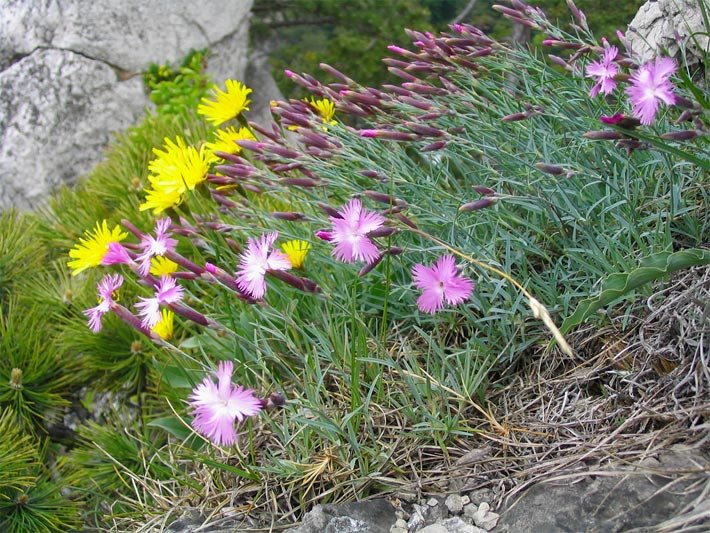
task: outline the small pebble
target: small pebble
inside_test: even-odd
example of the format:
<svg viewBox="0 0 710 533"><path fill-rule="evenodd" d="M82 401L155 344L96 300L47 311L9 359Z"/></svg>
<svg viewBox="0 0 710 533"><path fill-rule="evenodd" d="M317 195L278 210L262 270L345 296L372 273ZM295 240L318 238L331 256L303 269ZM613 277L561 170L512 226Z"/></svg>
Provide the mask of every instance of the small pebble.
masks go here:
<svg viewBox="0 0 710 533"><path fill-rule="evenodd" d="M472 517L475 524L479 527L489 531L496 527L499 518L498 514L490 511L490 507L488 503L482 502Z"/></svg>
<svg viewBox="0 0 710 533"><path fill-rule="evenodd" d="M445 520L441 522L441 525L444 526L449 533L486 533L486 530L480 528L471 524L467 523L458 517L454 517Z"/></svg>
<svg viewBox="0 0 710 533"><path fill-rule="evenodd" d="M429 507L436 507L439 503L439 501L435 498L432 497L426 502Z"/></svg>
<svg viewBox="0 0 710 533"><path fill-rule="evenodd" d="M397 519L394 525L394 527L396 527L406 529L407 529L407 523L406 521L402 519Z"/></svg>
<svg viewBox="0 0 710 533"><path fill-rule="evenodd" d="M461 513L464 505L463 499L460 495L456 494L452 494L446 497L445 504L450 513L457 514Z"/></svg>
<svg viewBox="0 0 710 533"><path fill-rule="evenodd" d="M396 526L392 526L389 531L389 533L409 533L409 530L406 528L401 528Z"/></svg>
<svg viewBox="0 0 710 533"><path fill-rule="evenodd" d="M419 530L418 529L418 533L449 533L448 529L445 527L441 525L437 524L431 524Z"/></svg>

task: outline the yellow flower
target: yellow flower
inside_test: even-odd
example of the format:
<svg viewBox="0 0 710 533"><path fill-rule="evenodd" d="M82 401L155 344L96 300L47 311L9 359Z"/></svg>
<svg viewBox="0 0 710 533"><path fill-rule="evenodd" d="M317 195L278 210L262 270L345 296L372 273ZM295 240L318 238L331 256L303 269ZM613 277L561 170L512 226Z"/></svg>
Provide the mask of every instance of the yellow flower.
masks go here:
<svg viewBox="0 0 710 533"><path fill-rule="evenodd" d="M306 241L296 239L294 240L288 241L282 244L282 248L290 260L293 268L298 269L302 268L311 245Z"/></svg>
<svg viewBox="0 0 710 533"><path fill-rule="evenodd" d="M72 269L72 275L76 275L89 268L100 265L106 253L111 242L119 242L125 239L129 235L121 230L117 224L112 230L109 230L107 221L103 220L101 223L97 222L96 227L94 231L85 231L86 238L80 238L79 243L69 251L69 256L75 260L68 262L68 266Z"/></svg>
<svg viewBox="0 0 710 533"><path fill-rule="evenodd" d="M152 174L147 176L152 188L146 190L146 202L138 206L141 211L152 209L154 213L158 214L167 209L178 205L182 202L184 193L188 190L192 190L200 183L205 180L211 164L215 161L215 157L202 146L199 150L192 146L188 146L181 137L177 136L175 142L165 137L165 150L153 149L154 154L158 157L149 163L148 167Z"/></svg>
<svg viewBox="0 0 710 533"><path fill-rule="evenodd" d="M164 340L168 340L173 337L174 333L174 313L168 309L161 309L161 320L150 329L154 332Z"/></svg>
<svg viewBox="0 0 710 533"><path fill-rule="evenodd" d="M235 141L240 140L256 140L256 138L248 128L244 127L240 128L238 131L233 127L229 127L222 130L218 130L215 132L216 140L212 143L206 143L206 147L213 153L219 151L227 153L236 154L240 152L241 148Z"/></svg>
<svg viewBox="0 0 710 533"><path fill-rule="evenodd" d="M326 98L320 100L316 100L311 98L309 103L316 109L318 114L326 125L334 125L338 123L333 119L335 112L335 107L334 103L330 100Z"/></svg>
<svg viewBox="0 0 710 533"><path fill-rule="evenodd" d="M168 276L172 274L178 270L178 264L162 256L156 256L152 258L150 273L158 277L164 276Z"/></svg>
<svg viewBox="0 0 710 533"><path fill-rule="evenodd" d="M203 104L199 104L197 112L206 117L206 120L217 126L231 119L236 118L243 110L248 110L250 101L247 96L253 91L235 80L226 80L225 84L227 91L222 91L217 85L213 86L212 90L215 100L210 100L206 98L202 99Z"/></svg>

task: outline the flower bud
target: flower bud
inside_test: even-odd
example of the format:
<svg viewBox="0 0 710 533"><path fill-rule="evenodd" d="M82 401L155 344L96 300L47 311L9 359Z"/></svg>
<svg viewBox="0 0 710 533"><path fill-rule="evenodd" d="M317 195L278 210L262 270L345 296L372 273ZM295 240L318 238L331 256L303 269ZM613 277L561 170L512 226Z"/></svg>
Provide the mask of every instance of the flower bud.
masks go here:
<svg viewBox="0 0 710 533"><path fill-rule="evenodd" d="M406 201L396 198L395 198L388 194L376 191L370 190L366 190L359 193L364 196L371 199L387 205L406 205Z"/></svg>
<svg viewBox="0 0 710 533"><path fill-rule="evenodd" d="M377 238L388 237L398 232L397 228L383 226L368 233L367 234L368 237Z"/></svg>
<svg viewBox="0 0 710 533"><path fill-rule="evenodd" d="M534 166L539 170L546 173L553 175L561 175L566 171L562 167L545 163L536 163Z"/></svg>
<svg viewBox="0 0 710 533"><path fill-rule="evenodd" d="M471 187L480 194L485 195L491 195L495 194L495 190L491 189L491 188L480 185L475 185Z"/></svg>
<svg viewBox="0 0 710 533"><path fill-rule="evenodd" d="M420 149L421 152L426 152L437 151L445 147L448 143L447 141L437 141L435 142L427 145Z"/></svg>
<svg viewBox="0 0 710 533"><path fill-rule="evenodd" d="M298 212L279 212L275 211L270 213L270 215L278 219L290 221L294 221L301 220L307 218L305 214Z"/></svg>
<svg viewBox="0 0 710 533"><path fill-rule="evenodd" d="M590 131L583 134L582 136L589 139L594 140L616 140L624 138L623 134L612 130L604 130L600 131Z"/></svg>
<svg viewBox="0 0 710 533"><path fill-rule="evenodd" d="M695 130L687 130L683 131L668 132L659 136L663 139L669 140L684 141L693 139L701 135Z"/></svg>
<svg viewBox="0 0 710 533"><path fill-rule="evenodd" d="M313 179L307 178L297 178L281 178L278 182L288 185L304 187L315 187L323 184Z"/></svg>
<svg viewBox="0 0 710 533"><path fill-rule="evenodd" d="M325 213L329 216L336 218L342 218L341 214L334 208L331 206L322 202L317 202L316 205Z"/></svg>
<svg viewBox="0 0 710 533"><path fill-rule="evenodd" d="M465 204L459 207L459 211L463 212L468 211L472 211L486 208L491 206L495 204L499 199L495 197L485 197Z"/></svg>

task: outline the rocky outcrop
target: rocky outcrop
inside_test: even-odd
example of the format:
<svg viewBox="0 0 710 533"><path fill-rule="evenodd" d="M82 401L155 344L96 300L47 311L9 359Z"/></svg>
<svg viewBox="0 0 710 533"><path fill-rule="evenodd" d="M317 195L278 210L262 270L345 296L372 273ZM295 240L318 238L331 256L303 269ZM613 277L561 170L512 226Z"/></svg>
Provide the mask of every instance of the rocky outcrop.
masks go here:
<svg viewBox="0 0 710 533"><path fill-rule="evenodd" d="M178 0L126 0L119 2L108 0L5 0L0 19L0 185L0 211L13 205L23 210L36 206L58 185L72 182L100 160L104 148L115 133L137 122L149 102L139 73L151 63L178 62L192 49L211 48L208 71L219 84L227 78L243 79L247 63L249 14L253 0L205 0L201 2Z"/></svg>
<svg viewBox="0 0 710 533"><path fill-rule="evenodd" d="M710 52L710 38L704 24L702 12L699 2L704 0L652 0L645 3L639 10L630 24L626 37L640 62L645 62L660 54L669 55L683 61L691 67L701 62ZM681 58L681 49L685 49L685 58Z"/></svg>

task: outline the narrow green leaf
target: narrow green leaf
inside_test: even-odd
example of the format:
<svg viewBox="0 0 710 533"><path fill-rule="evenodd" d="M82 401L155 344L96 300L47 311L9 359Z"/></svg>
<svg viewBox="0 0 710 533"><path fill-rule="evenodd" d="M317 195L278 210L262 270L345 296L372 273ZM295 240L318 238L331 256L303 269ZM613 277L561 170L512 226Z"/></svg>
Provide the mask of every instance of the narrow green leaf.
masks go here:
<svg viewBox="0 0 710 533"><path fill-rule="evenodd" d="M638 268L630 272L612 274L603 282L601 292L595 297L583 300L578 306L574 313L565 320L560 329L563 334L567 332L572 328L579 325L597 310L645 284L682 269L703 265L710 264L710 250L702 249L690 249L672 253L666 252L652 255L642 260Z"/></svg>
<svg viewBox="0 0 710 533"><path fill-rule="evenodd" d="M164 430L175 437L180 440L185 440L192 434L191 430L184 425L180 420L173 416L158 418L147 423L147 426L152 427L156 427Z"/></svg>

